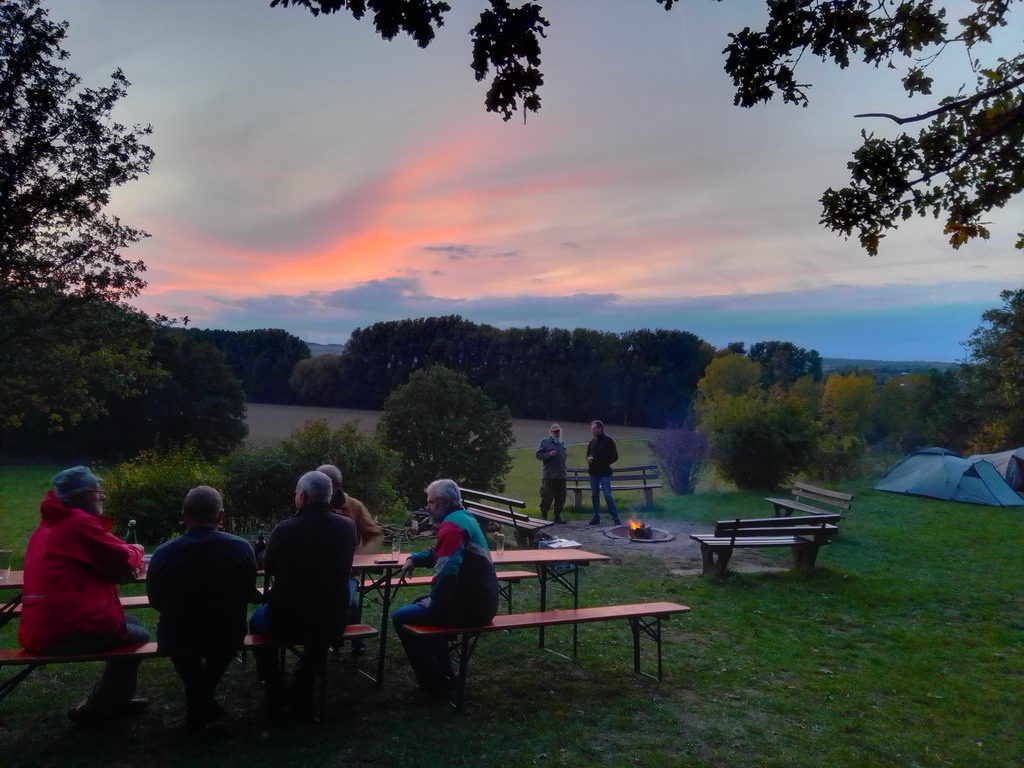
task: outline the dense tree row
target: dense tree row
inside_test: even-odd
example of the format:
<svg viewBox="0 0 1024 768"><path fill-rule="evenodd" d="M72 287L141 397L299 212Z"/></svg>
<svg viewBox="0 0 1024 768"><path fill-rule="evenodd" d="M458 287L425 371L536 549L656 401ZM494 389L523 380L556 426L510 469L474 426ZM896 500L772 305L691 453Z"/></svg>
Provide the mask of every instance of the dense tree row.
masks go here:
<svg viewBox="0 0 1024 768"><path fill-rule="evenodd" d="M378 410L392 390L406 382L412 372L438 363L461 373L497 403L507 406L514 417L587 421L599 417L614 423L659 426L686 419L695 388L715 350L692 333L662 330L640 330L619 334L582 329L519 328L504 330L473 323L458 316L434 318L385 322L355 330L341 355L324 355L299 363L292 376L292 386L300 403Z"/></svg>
<svg viewBox="0 0 1024 768"><path fill-rule="evenodd" d="M289 378L296 364L310 356L309 348L304 341L286 331L278 329L266 329L238 331L195 329L188 329L187 333L196 340L214 345L222 351L228 365L240 383L248 401L262 403L290 403L294 401L289 382Z"/></svg>

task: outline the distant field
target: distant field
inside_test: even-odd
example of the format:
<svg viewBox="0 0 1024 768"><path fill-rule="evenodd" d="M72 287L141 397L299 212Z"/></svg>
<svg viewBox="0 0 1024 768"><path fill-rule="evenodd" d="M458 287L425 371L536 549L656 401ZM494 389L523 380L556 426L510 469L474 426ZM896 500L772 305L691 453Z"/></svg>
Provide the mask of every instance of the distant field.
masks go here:
<svg viewBox="0 0 1024 768"><path fill-rule="evenodd" d="M362 431L374 432L380 416L380 411L375 411L248 403L247 408L247 421L249 428L248 444L259 445L282 440L309 421L325 420L332 429L355 422ZM546 434L551 422L538 420L513 419L512 424L516 441L514 448L534 447ZM661 431L657 429L608 425L607 432L613 438L625 440L647 438ZM589 423L559 422L563 429L563 437L570 444L587 442L590 438Z"/></svg>

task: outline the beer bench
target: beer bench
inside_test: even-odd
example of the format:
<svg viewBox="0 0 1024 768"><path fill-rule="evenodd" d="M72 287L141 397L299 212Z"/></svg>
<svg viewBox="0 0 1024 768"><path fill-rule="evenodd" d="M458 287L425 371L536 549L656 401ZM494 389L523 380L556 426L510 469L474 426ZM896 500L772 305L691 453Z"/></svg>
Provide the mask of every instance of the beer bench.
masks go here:
<svg viewBox="0 0 1024 768"><path fill-rule="evenodd" d="M20 666L24 668L0 684L0 702L12 692L37 668L52 664L105 661L127 658L145 659L162 657L166 655L158 650L156 642L148 642L140 645L130 646L102 652L58 655L33 653L20 649L0 649L0 666ZM379 634L378 630L368 625L359 624L347 626L342 640L349 640L373 638ZM247 635L242 649L247 650L262 647L288 648L292 646L287 643L278 642L261 635ZM325 703L326 680L322 680L320 695L320 709L322 713Z"/></svg>
<svg viewBox="0 0 1024 768"><path fill-rule="evenodd" d="M537 534L543 529L554 524L553 521L532 517L513 508L526 508L526 502L497 495L460 487L464 508L480 522L493 522L513 529L517 546L523 549L536 547Z"/></svg>
<svg viewBox="0 0 1024 768"><path fill-rule="evenodd" d="M446 637L452 657L458 660L458 671L451 703L456 710L463 710L466 681L469 663L480 635L490 632L624 619L629 622L633 638L633 673L656 677L640 670L641 634L655 642L657 658L657 679L662 680L662 666L661 619L667 619L673 614L690 611L688 606L667 602L654 602L625 605L566 609L495 616L490 624L473 627L451 627L408 624L404 628L413 634L423 637ZM575 644L572 658L576 657Z"/></svg>
<svg viewBox="0 0 1024 768"><path fill-rule="evenodd" d="M843 516L839 514L822 513L800 517L780 517L716 521L714 534L691 534L690 538L700 543L703 565L703 576L712 573L720 577L725 575L726 567L734 549L748 547L774 547L787 546L792 549L795 567L809 574L814 570L818 549L832 540L838 533L838 522Z"/></svg>
<svg viewBox="0 0 1024 768"><path fill-rule="evenodd" d="M852 504L853 494L823 488L802 482L795 482L791 490L792 498L765 498L773 506L775 516L790 516L794 511L806 515L825 515L850 511ZM809 501L825 505L825 509L808 503Z"/></svg>
<svg viewBox="0 0 1024 768"><path fill-rule="evenodd" d="M617 467L613 469L611 490L613 494L626 491L643 491L644 507L650 507L654 504L653 496L654 490L662 488L659 478L658 468L655 464L630 467ZM577 513L582 512L583 494L590 491L589 474L587 468L568 468L567 491L573 492L573 510Z"/></svg>

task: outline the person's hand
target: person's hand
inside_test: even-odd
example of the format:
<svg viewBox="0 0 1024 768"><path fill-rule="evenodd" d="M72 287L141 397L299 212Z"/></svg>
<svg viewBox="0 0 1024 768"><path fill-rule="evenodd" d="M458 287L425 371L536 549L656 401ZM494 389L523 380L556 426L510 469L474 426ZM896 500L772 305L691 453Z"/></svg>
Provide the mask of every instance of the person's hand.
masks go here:
<svg viewBox="0 0 1024 768"><path fill-rule="evenodd" d="M587 456L586 459L587 462L590 463L593 461L593 457L591 456Z"/></svg>
<svg viewBox="0 0 1024 768"><path fill-rule="evenodd" d="M415 564L411 557L406 559L406 560L398 571L398 575L399 579L403 579L411 575L415 567Z"/></svg>
<svg viewBox="0 0 1024 768"><path fill-rule="evenodd" d="M555 450L551 450L549 453L549 456L552 457L556 457L558 454L559 453Z"/></svg>

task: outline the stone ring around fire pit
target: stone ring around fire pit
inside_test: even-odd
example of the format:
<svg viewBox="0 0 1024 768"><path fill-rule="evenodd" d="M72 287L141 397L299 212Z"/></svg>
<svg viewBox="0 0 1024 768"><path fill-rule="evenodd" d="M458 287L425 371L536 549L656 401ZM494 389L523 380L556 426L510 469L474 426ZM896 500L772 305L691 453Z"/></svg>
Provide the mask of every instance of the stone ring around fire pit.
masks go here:
<svg viewBox="0 0 1024 768"><path fill-rule="evenodd" d="M645 523L638 523L630 520L627 524L615 526L604 531L604 535L611 538L619 538L641 543L661 543L674 540L674 535L662 529L652 527Z"/></svg>

